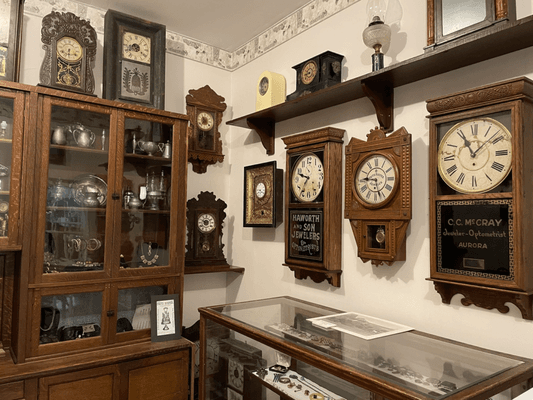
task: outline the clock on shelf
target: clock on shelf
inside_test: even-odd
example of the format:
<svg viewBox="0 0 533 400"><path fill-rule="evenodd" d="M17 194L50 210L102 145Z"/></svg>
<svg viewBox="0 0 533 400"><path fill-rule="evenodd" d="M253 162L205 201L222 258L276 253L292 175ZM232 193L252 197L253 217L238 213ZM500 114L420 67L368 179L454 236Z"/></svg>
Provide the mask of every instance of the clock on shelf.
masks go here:
<svg viewBox="0 0 533 400"><path fill-rule="evenodd" d="M198 267L225 266L229 267L223 252L222 231L224 220L226 216L225 210L227 206L225 202L221 199L217 200L215 195L211 192L201 192L198 196L187 201L187 239L185 261L185 267Z"/></svg>
<svg viewBox="0 0 533 400"><path fill-rule="evenodd" d="M222 121L222 116L227 106L226 106L224 97L220 96L207 85L197 90L191 89L186 97L186 109L191 123L189 134L188 160L193 166L193 171L199 173L205 173L208 166L224 160L224 155L222 152L222 142L220 137L219 126Z"/></svg>
<svg viewBox="0 0 533 400"><path fill-rule="evenodd" d="M297 279L305 279L309 277L316 283L326 280L335 287L340 287L341 263L342 203L342 151L344 130L329 127L283 138L287 152L286 160L285 211L285 265L293 271Z"/></svg>
<svg viewBox="0 0 533 400"><path fill-rule="evenodd" d="M21 47L24 8L24 0L7 0L0 3L0 14L2 29L0 29L0 80L5 80L19 82Z"/></svg>
<svg viewBox="0 0 533 400"><path fill-rule="evenodd" d="M358 249L358 256L365 262L369 261L378 266L384 263L391 265L396 261L406 261L406 232L412 216L411 181L411 136L403 127L387 136L382 129L375 128L367 136L367 142L353 137L346 147L345 180L345 218L349 219Z"/></svg>
<svg viewBox="0 0 533 400"><path fill-rule="evenodd" d="M302 96L337 84L341 82L342 62L345 56L328 51L323 53L301 63L292 68L296 70L297 75L296 87L296 91L287 96L287 100L295 99Z"/></svg>
<svg viewBox="0 0 533 400"><path fill-rule="evenodd" d="M108 10L105 16L105 29L103 83L103 98L139 104L164 110L166 41L166 26L112 10Z"/></svg>
<svg viewBox="0 0 533 400"><path fill-rule="evenodd" d="M518 78L427 101L427 108L430 113L430 199L431 279L444 303L449 304L455 294L463 294L462 305L474 305L488 309L496 308L503 313L510 311L507 302L516 305L525 319L533 319L533 274L528 263L533 254L529 241L532 235L533 185L529 172L533 170L533 81L526 78Z"/></svg>
<svg viewBox="0 0 533 400"><path fill-rule="evenodd" d="M286 95L286 81L283 75L268 71L263 72L259 78L256 89L256 111L271 107L284 102Z"/></svg>
<svg viewBox="0 0 533 400"><path fill-rule="evenodd" d="M282 206L283 200L283 170L277 169L277 165L276 161L248 166L244 168L244 198L243 227L275 227L281 224L283 210Z"/></svg>
<svg viewBox="0 0 533 400"><path fill-rule="evenodd" d="M42 19L41 38L45 52L45 56L42 63L40 73L40 85L93 95L95 87L93 69L97 48L97 36L96 32L89 22L81 19L71 12L62 13L53 11Z"/></svg>

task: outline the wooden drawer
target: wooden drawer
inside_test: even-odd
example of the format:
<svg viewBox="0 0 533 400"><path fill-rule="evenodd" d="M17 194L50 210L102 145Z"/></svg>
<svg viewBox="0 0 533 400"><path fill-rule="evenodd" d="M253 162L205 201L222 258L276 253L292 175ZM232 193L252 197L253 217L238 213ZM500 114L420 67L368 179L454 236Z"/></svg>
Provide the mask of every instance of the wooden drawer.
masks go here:
<svg viewBox="0 0 533 400"><path fill-rule="evenodd" d="M24 398L24 381L19 381L0 385L0 399L5 400L18 400Z"/></svg>

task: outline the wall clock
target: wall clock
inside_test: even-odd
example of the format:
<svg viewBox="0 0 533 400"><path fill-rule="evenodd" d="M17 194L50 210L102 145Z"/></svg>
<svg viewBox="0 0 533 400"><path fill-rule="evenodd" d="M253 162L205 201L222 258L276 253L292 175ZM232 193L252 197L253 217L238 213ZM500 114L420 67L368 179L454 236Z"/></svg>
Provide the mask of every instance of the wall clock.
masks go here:
<svg viewBox="0 0 533 400"><path fill-rule="evenodd" d="M471 0L467 1L427 0L427 10L428 14L427 19L427 44L431 49L435 46L455 40L463 36L489 27L497 23L504 21L512 21L516 20L516 9L515 0Z"/></svg>
<svg viewBox="0 0 533 400"><path fill-rule="evenodd" d="M342 151L344 130L329 127L283 138L287 151L287 163L285 193L285 265L293 271L297 279L309 278L318 283L326 280L333 286L340 287L341 263L342 199Z"/></svg>
<svg viewBox="0 0 533 400"><path fill-rule="evenodd" d="M89 22L84 20L69 12L63 13L53 11L42 19L41 38L45 52L45 56L42 63L40 73L40 85L89 94L93 94L95 87L93 69L97 46L97 36L96 32Z"/></svg>
<svg viewBox="0 0 533 400"><path fill-rule="evenodd" d="M358 249L358 256L365 262L371 260L372 264L379 266L385 263L389 265L396 261L406 261L406 232L412 216L411 185L411 136L403 127L387 136L383 130L376 128L367 135L367 142L353 137L346 147L345 182L345 218L349 219Z"/></svg>
<svg viewBox="0 0 533 400"><path fill-rule="evenodd" d="M293 67L297 73L296 90L285 98L291 100L337 84L341 82L342 62L345 56L328 51L323 53L301 63Z"/></svg>
<svg viewBox="0 0 533 400"><path fill-rule="evenodd" d="M518 78L427 101L427 108L430 113L430 198L431 278L443 302L449 304L453 296L459 293L463 295L462 304L467 306L472 304L489 309L495 308L504 313L510 311L507 302L517 305L524 319L533 319L532 301L533 275L527 260L531 259L533 251L529 243L533 230L531 223L533 204L533 183L529 172L533 170L533 158L531 152L533 144L533 81L526 78Z"/></svg>
<svg viewBox="0 0 533 400"><path fill-rule="evenodd" d="M191 122L189 133L188 161L192 163L194 172L203 173L207 172L207 166L219 162L223 162L224 158L222 151L222 142L220 137L219 126L222 121L222 115L226 108L225 99L217 94L207 85L197 90L191 89L186 97L186 110Z"/></svg>
<svg viewBox="0 0 533 400"><path fill-rule="evenodd" d="M108 10L105 16L105 26L103 86L103 97L107 99L135 103L164 110L166 43L166 26L112 10Z"/></svg>
<svg viewBox="0 0 533 400"><path fill-rule="evenodd" d="M5 80L18 82L20 70L21 45L23 21L24 0L8 0L0 3L0 25L3 29L0 29L0 80Z"/></svg>
<svg viewBox="0 0 533 400"><path fill-rule="evenodd" d="M198 197L188 200L187 205L187 239L185 265L187 267L229 266L226 261L223 251L222 234L223 223L226 216L225 210L227 206L223 200L219 199L211 192L201 192Z"/></svg>
<svg viewBox="0 0 533 400"><path fill-rule="evenodd" d="M256 111L271 107L284 102L286 95L286 81L283 75L267 71L263 72L259 78L256 89Z"/></svg>
<svg viewBox="0 0 533 400"><path fill-rule="evenodd" d="M243 227L275 227L281 224L283 210L282 206L283 200L283 171L277 168L277 163L275 161L248 166L244 168L244 190Z"/></svg>

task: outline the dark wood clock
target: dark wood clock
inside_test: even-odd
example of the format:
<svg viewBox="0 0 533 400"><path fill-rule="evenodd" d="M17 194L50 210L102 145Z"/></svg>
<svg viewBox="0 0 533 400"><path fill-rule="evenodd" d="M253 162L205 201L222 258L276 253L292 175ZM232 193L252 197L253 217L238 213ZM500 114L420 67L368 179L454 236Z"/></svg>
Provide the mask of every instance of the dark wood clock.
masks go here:
<svg viewBox="0 0 533 400"><path fill-rule="evenodd" d="M342 62L345 56L329 51L323 53L301 63L292 68L296 70L297 76L296 91L287 96L287 100L295 99L302 96L337 84L341 82Z"/></svg>
<svg viewBox="0 0 533 400"><path fill-rule="evenodd" d="M227 106L226 106L224 97L220 96L207 85L197 90L191 89L186 97L186 110L191 122L189 134L188 160L193 166L193 171L199 173L205 173L208 166L224 160L224 155L222 152L222 143L218 128L222 121L222 116Z"/></svg>
<svg viewBox="0 0 533 400"><path fill-rule="evenodd" d="M166 40L166 26L112 10L108 10L105 17L105 25L103 98L139 104L164 110L165 78Z"/></svg>
<svg viewBox="0 0 533 400"><path fill-rule="evenodd" d="M81 19L71 12L62 13L53 11L42 19L41 38L45 52L45 56L42 63L40 73L40 85L52 87L65 90L90 94L94 93L95 86L93 70L97 47L97 36L96 32L89 22Z"/></svg>
<svg viewBox="0 0 533 400"><path fill-rule="evenodd" d="M462 304L467 306L473 304L488 309L496 308L503 313L510 311L507 303L516 304L525 319L533 319L533 275L529 263L533 255L533 249L530 243L533 232L533 181L530 173L533 168L533 81L525 77L510 80L427 101L427 108L430 113L430 203L431 279L443 302L449 304L455 294L463 294Z"/></svg>
<svg viewBox="0 0 533 400"><path fill-rule="evenodd" d="M282 206L283 200L283 171L277 168L277 162L275 161L248 166L244 170L244 192L243 227L275 227L282 223L283 210Z"/></svg>
<svg viewBox="0 0 533 400"><path fill-rule="evenodd" d="M201 192L198 196L187 201L187 238L185 262L185 267L192 267L229 266L224 255L222 239L222 231L224 220L226 216L225 210L227 206L225 202L221 199L217 200L215 195L211 192Z"/></svg>
<svg viewBox="0 0 533 400"><path fill-rule="evenodd" d="M283 138L287 151L287 161L285 193L285 265L293 271L297 279L305 279L309 277L317 283L327 280L333 286L340 287L341 263L342 203L342 151L344 130L329 127Z"/></svg>
<svg viewBox="0 0 533 400"><path fill-rule="evenodd" d="M357 243L359 257L365 262L371 260L373 265L391 264L396 261L406 261L406 233L412 214L411 187L411 136L403 127L387 136L383 130L376 128L367 135L367 142L353 137L346 147L345 180L345 218L350 220L353 233Z"/></svg>

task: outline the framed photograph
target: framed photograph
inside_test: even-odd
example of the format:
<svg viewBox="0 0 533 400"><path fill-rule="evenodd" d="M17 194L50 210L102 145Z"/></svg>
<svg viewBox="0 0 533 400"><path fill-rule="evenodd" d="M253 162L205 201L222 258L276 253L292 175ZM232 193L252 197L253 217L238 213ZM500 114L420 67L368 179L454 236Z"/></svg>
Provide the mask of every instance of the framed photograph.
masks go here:
<svg viewBox="0 0 533 400"><path fill-rule="evenodd" d="M175 340L181 338L180 329L181 325L179 310L179 294L170 294L166 295L151 296L151 338L152 342Z"/></svg>
<svg viewBox="0 0 533 400"><path fill-rule="evenodd" d="M282 223L283 216L283 170L277 168L276 161L264 163L245 167L244 173L243 227L275 227Z"/></svg>

